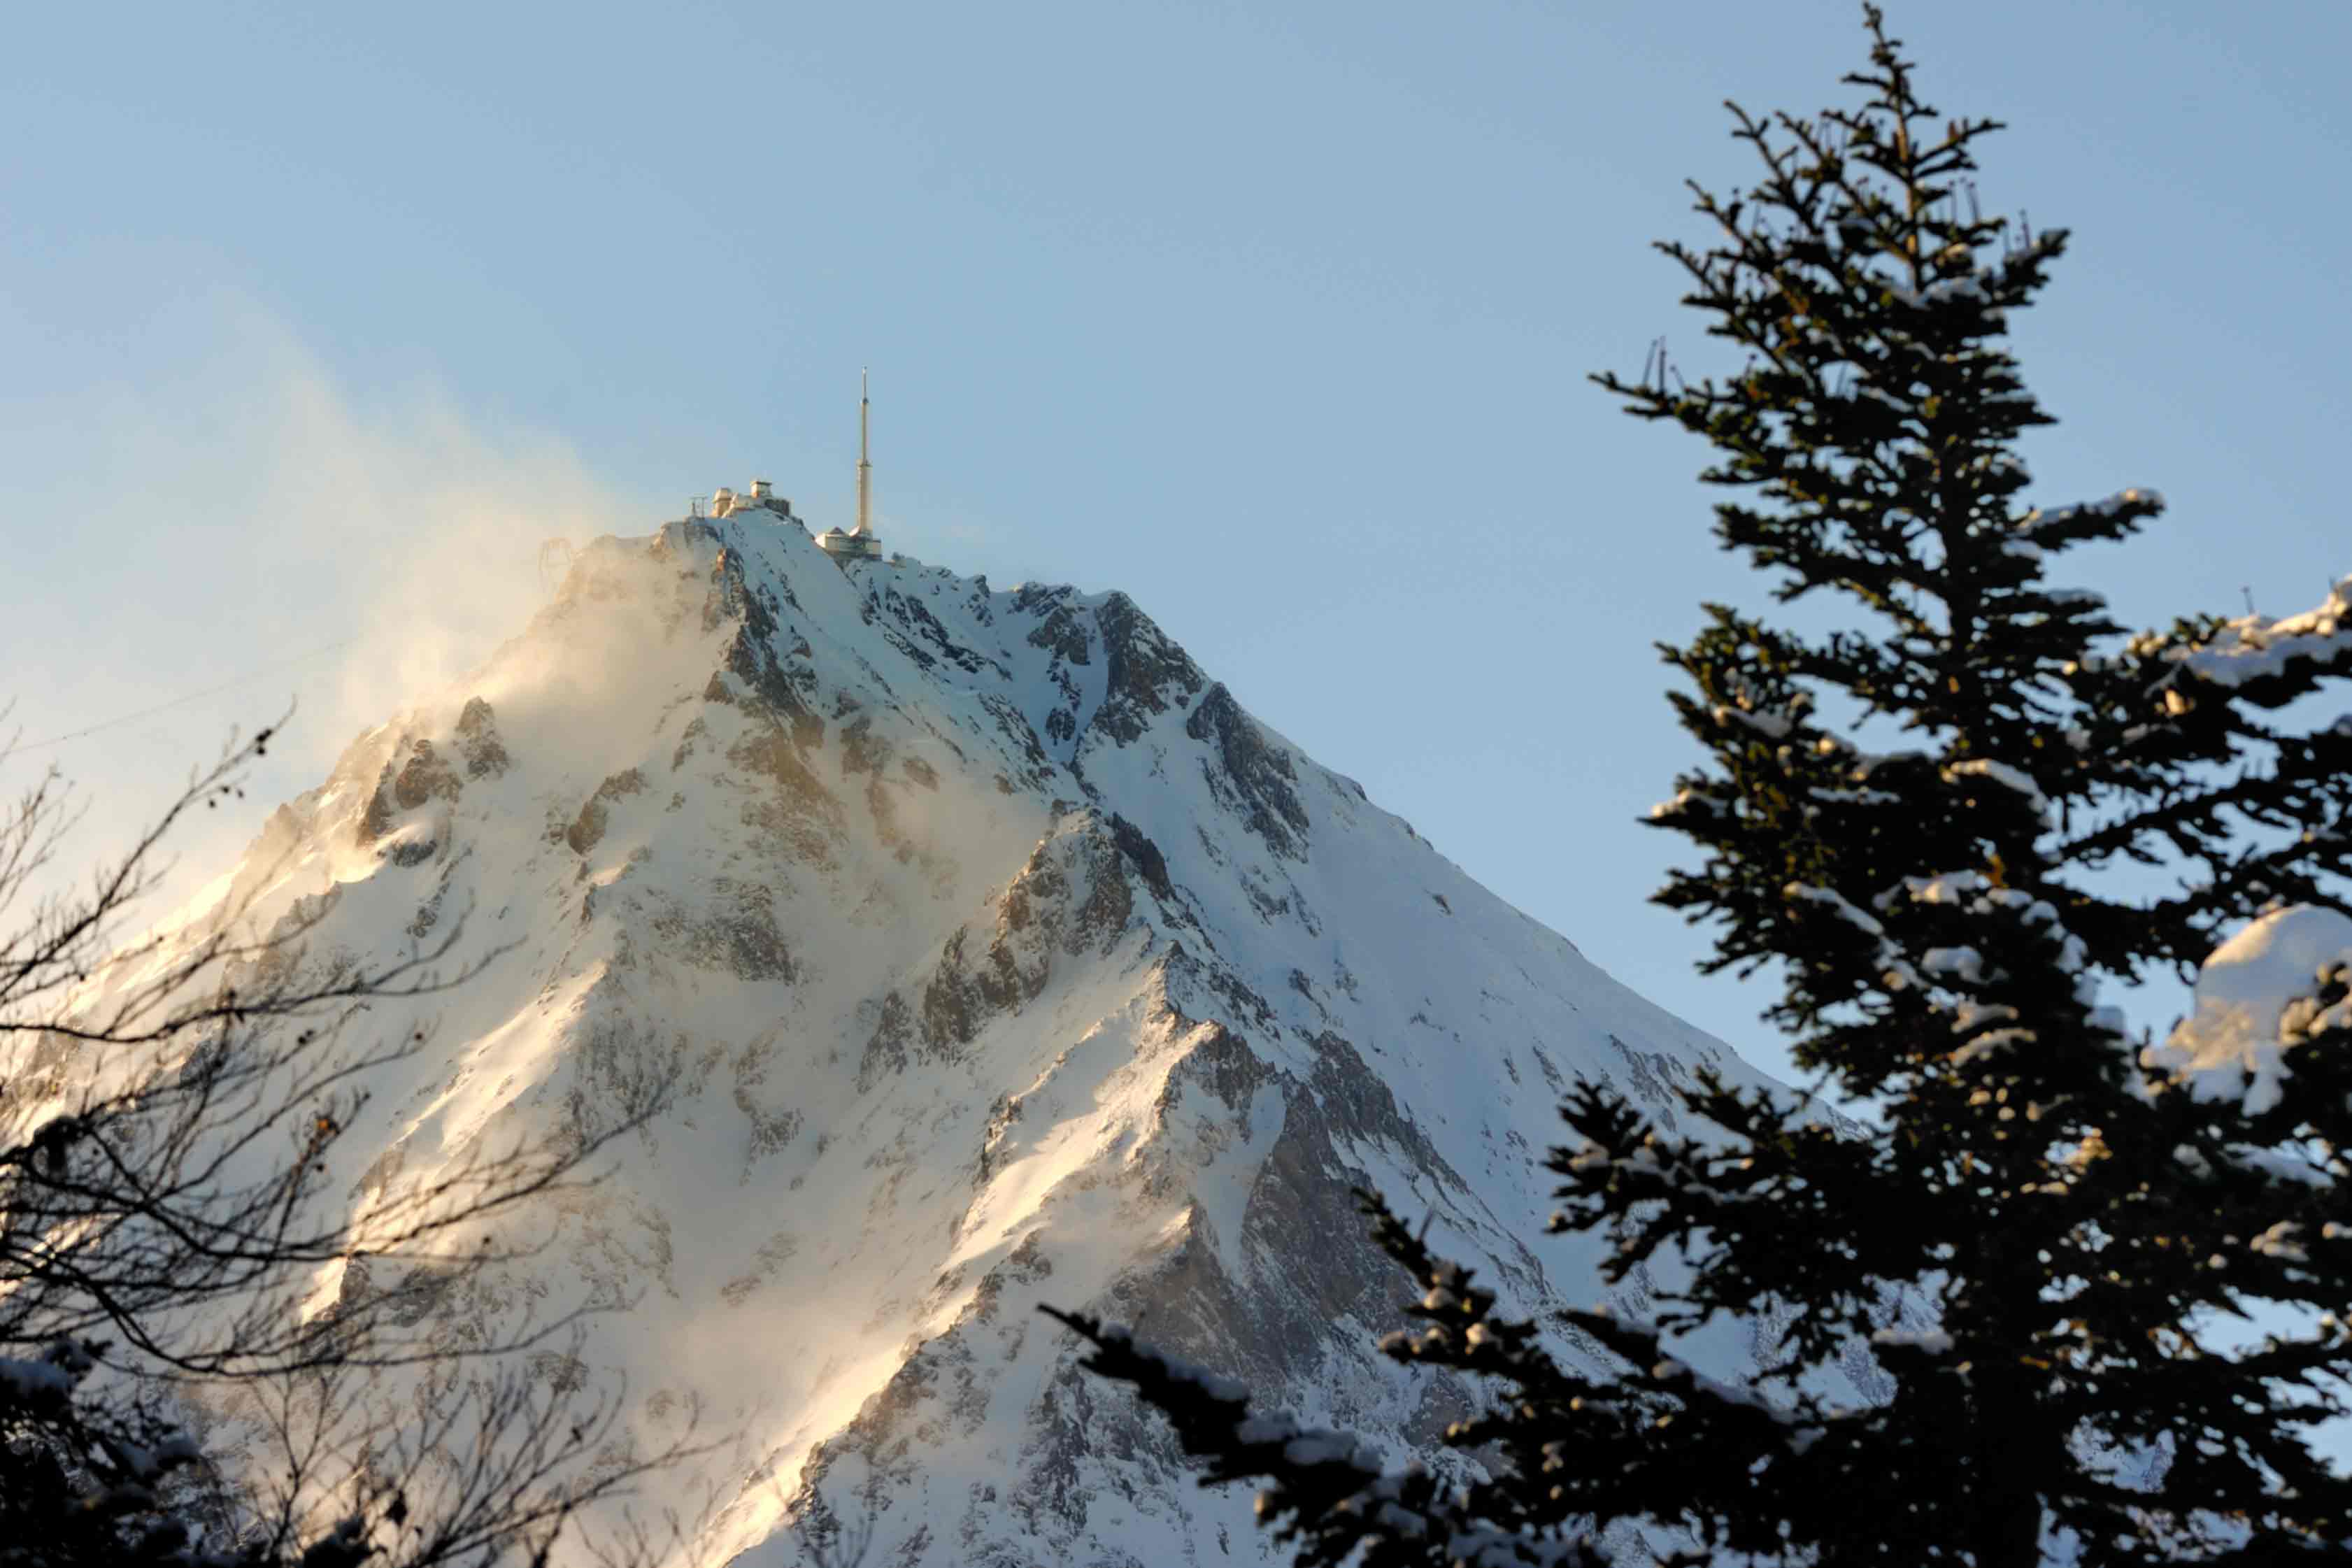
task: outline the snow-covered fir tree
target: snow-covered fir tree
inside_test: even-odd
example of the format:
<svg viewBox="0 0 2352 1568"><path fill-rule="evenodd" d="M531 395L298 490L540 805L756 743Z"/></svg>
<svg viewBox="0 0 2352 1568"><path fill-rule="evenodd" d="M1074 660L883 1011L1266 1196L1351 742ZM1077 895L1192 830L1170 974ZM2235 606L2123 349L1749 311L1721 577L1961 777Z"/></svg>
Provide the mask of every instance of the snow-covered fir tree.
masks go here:
<svg viewBox="0 0 2352 1568"><path fill-rule="evenodd" d="M1969 175L1991 121L1939 116L1872 8L1868 68L1846 78L1860 101L1814 117L1733 115L1761 168L1751 190L1698 196L1712 238L1661 247L1689 276L1688 303L1745 359L1737 374L1686 383L1660 357L1639 381L1597 377L1640 417L1675 422L1709 443L1718 538L1773 578L1780 603L1816 594L1855 609L1848 630L1808 632L1719 605L1689 646L1668 648L1682 722L1709 753L1653 816L1705 851L1659 897L1717 931L1711 968L1776 968L1795 1059L1869 1119L1827 1117L1813 1100L1708 1082L1685 1091L1682 1132L1596 1085L1570 1095L1556 1228L1613 1239L1610 1283L1676 1256L1650 1321L1599 1310L1525 1322L1369 1198L1379 1237L1424 1292L1383 1347L1397 1359L1484 1375L1491 1398L1447 1435L1488 1472L1465 1489L1381 1466L1349 1436L1250 1411L1245 1389L1152 1351L1124 1328L1071 1315L1096 1367L1164 1411L1213 1480L1259 1479L1262 1513L1309 1563L2267 1563L2352 1545L2352 1485L2314 1448L2314 1426L2343 1409L2352 1252L2343 1149L2352 1139L2352 721L2296 701L2352 672L2352 577L2315 611L2285 619L2197 617L2126 638L2096 594L2055 580L2067 551L2130 535L2161 513L2155 491L2131 489L2087 504L2032 508L2019 437L2049 422L2003 346L2010 314L2032 303L2066 237L1981 216ZM1765 1326L1760 1375L1738 1387L1699 1374L1675 1355L1676 1337L1729 1314ZM2196 1011L2159 1040L2113 1005L2136 980L2199 975ZM1832 1391L1859 1383L1876 1396L1841 1406Z"/></svg>

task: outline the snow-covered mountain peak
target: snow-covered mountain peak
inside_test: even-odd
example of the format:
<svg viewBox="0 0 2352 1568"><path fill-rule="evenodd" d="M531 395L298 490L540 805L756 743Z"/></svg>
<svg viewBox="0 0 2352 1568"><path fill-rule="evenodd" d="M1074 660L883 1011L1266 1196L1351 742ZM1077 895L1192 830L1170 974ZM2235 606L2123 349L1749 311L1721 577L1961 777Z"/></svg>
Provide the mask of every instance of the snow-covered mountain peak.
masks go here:
<svg viewBox="0 0 2352 1568"><path fill-rule="evenodd" d="M673 1084L668 1108L627 1145L613 1181L554 1215L550 1247L442 1311L456 1340L473 1314L594 1303L586 1372L625 1374L647 1436L696 1399L749 1436L749 1475L730 1471L702 1545L783 1563L792 1517L875 1509L881 1561L899 1564L1138 1563L1259 1555L1246 1498L1198 1491L1163 1430L1083 1373L1035 1302L1108 1310L1297 1412L1423 1444L1460 1408L1461 1390L1405 1376L1370 1350L1404 1284L1363 1237L1349 1189L1378 1185L1528 1311L1599 1293L1574 1245L1538 1250L1559 1093L1577 1075L1606 1076L1665 1111L1664 1086L1703 1062L1752 1080L1727 1049L1621 987L1248 712L1123 594L989 584L917 563L829 559L792 519L755 510L590 545L557 595L472 679L356 740L324 784L280 810L220 894L265 921L305 911L304 963L387 957L464 924L465 952L493 954L481 975L418 1008L433 1046L381 1082L342 1158L356 1206L386 1177L419 1181L490 1139L606 1126L647 1082Z"/></svg>

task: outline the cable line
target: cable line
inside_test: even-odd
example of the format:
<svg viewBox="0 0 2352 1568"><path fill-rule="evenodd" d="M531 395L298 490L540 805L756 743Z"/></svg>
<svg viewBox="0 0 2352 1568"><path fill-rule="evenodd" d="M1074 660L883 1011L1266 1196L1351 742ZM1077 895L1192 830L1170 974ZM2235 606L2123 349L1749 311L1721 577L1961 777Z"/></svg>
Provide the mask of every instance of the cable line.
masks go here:
<svg viewBox="0 0 2352 1568"><path fill-rule="evenodd" d="M283 669L305 664L322 656L354 645L359 639L352 637L260 667L216 685L183 695L148 708L63 734L0 750L0 762L18 753L46 749L143 720L237 688Z"/></svg>

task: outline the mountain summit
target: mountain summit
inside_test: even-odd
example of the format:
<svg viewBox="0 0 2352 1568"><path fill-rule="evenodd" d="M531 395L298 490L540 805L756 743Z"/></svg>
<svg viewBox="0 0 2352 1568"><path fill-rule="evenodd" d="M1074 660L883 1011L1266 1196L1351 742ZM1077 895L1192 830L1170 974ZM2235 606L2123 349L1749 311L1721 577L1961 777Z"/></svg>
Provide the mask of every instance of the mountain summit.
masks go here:
<svg viewBox="0 0 2352 1568"><path fill-rule="evenodd" d="M358 738L323 785L280 809L214 899L310 921L299 963L382 962L464 923L465 952L496 953L480 975L429 1002L432 1048L380 1083L341 1159L352 1205L520 1133L608 1128L644 1083L671 1080L669 1107L625 1145L611 1180L565 1203L538 1254L430 1306L460 1342L483 1317L601 1306L577 1356L548 1356L549 1378L625 1376L639 1434L657 1434L695 1403L751 1443L697 1528L710 1557L791 1563L796 1518L875 1514L874 1563L907 1567L1260 1561L1247 1494L1199 1490L1159 1421L1077 1368L1069 1337L1032 1310L1042 1300L1141 1323L1152 1340L1250 1382L1267 1404L1412 1449L1464 1410L1464 1391L1405 1373L1372 1351L1407 1283L1366 1239L1349 1188L1377 1185L1525 1312L1596 1296L1590 1258L1570 1246L1528 1250L1546 1218L1558 1095L1577 1076L1611 1079L1673 1120L1664 1087L1702 1063L1759 1082L1727 1048L1625 989L1248 713L1126 595L1031 585L1007 591L913 562L827 557L786 512L671 521L650 538L598 540L547 605L463 688ZM390 1287L356 1263L320 1282L320 1297ZM686 1504L688 1478L657 1477L638 1505ZM1702 1352L1736 1367L1747 1349L1727 1340Z"/></svg>

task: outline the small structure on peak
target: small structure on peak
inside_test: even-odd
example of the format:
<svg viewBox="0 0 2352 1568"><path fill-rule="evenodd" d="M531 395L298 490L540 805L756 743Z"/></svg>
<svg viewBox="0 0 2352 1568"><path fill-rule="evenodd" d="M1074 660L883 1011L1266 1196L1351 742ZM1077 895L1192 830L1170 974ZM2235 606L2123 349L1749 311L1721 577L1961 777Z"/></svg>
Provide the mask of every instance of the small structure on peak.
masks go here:
<svg viewBox="0 0 2352 1568"><path fill-rule="evenodd" d="M762 510L788 520L798 521L792 510L789 499L773 494L772 482L764 479L753 479L748 494L740 494L722 486L711 496L710 515L715 518L723 518L755 510Z"/></svg>
<svg viewBox="0 0 2352 1568"><path fill-rule="evenodd" d="M818 535L814 542L842 565L851 559L878 560L882 553L877 536L872 531L870 517L870 465L868 445L869 408L866 373L861 370L860 431L860 457L857 468L858 499L856 527L847 533L835 527Z"/></svg>

